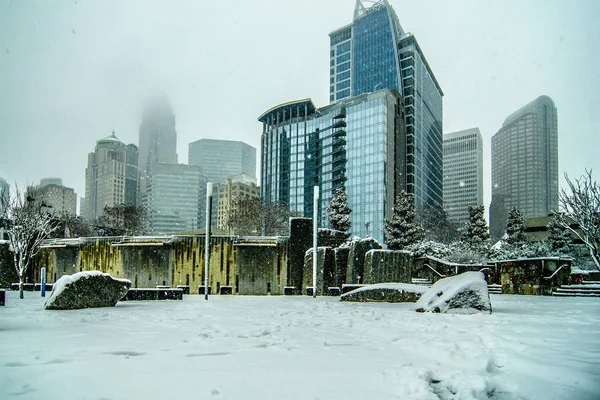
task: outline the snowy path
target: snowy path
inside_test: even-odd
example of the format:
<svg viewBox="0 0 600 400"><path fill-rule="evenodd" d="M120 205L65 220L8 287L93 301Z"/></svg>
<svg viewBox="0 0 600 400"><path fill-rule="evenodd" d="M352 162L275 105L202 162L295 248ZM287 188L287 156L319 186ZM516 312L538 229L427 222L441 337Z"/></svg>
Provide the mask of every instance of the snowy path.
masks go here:
<svg viewBox="0 0 600 400"><path fill-rule="evenodd" d="M339 302L337 298L213 296L208 303L201 296L186 296L184 301L148 302L121 302L114 308L67 311L44 311L39 293L28 293L22 302L14 292L8 292L8 307L0 307L0 399L148 399L188 397L202 399L450 399L600 399L600 301L596 298L568 298L492 295L493 315L440 315L414 313L410 304L360 304Z"/></svg>

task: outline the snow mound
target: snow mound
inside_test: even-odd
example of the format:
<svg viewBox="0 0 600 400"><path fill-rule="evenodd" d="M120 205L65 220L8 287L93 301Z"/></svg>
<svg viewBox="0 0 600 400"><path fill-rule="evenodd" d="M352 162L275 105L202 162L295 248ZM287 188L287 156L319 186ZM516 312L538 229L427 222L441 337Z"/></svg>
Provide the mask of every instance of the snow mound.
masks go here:
<svg viewBox="0 0 600 400"><path fill-rule="evenodd" d="M361 287L344 294L340 298L341 301L356 302L389 302L393 303L398 302L416 302L422 294L426 292L429 288L417 285L400 283L381 283Z"/></svg>
<svg viewBox="0 0 600 400"><path fill-rule="evenodd" d="M487 285L483 273L476 271L470 271L459 275L446 278L439 280L421 296L416 305L416 311L421 312L434 312L451 313L470 314L480 312L492 312Z"/></svg>
<svg viewBox="0 0 600 400"><path fill-rule="evenodd" d="M84 271L71 275L64 275L53 285L53 289L50 296L45 303L45 309L74 309L112 306L116 305L117 301L124 297L131 286L131 281L124 279L119 279L113 278L110 274L99 271Z"/></svg>

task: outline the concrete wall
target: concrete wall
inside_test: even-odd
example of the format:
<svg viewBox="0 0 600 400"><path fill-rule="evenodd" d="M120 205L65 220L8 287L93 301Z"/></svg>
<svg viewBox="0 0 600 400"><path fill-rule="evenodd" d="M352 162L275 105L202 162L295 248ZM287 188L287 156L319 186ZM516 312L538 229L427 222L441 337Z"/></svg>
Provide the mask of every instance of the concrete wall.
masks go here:
<svg viewBox="0 0 600 400"><path fill-rule="evenodd" d="M368 284L377 283L393 282L400 283L412 283L413 258L412 253L403 251L381 250L374 249L367 252L365 256L364 273L364 283Z"/></svg>

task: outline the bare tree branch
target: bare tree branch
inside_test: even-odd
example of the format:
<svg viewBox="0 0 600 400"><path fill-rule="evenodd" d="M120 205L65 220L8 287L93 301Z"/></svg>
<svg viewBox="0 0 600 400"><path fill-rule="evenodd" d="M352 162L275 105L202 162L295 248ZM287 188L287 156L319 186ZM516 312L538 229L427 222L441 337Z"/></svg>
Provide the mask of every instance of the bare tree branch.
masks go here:
<svg viewBox="0 0 600 400"><path fill-rule="evenodd" d="M13 253L13 259L16 271L19 276L20 284L20 297L23 298L23 279L31 261L37 254L43 241L53 232L59 227L54 218L44 210L45 205L43 202L35 201L36 191L31 189L27 193L24 197L16 184L9 198L3 200L2 211L2 218L6 220L8 227L7 231L9 239L9 244Z"/></svg>
<svg viewBox="0 0 600 400"><path fill-rule="evenodd" d="M562 189L559 195L559 203L560 211L557 216L558 223L573 233L586 245L597 268L600 270L600 185L592 179L592 171L586 169L585 174L575 181L571 181L566 173L565 177L570 193ZM576 223L576 227L571 226L572 222Z"/></svg>

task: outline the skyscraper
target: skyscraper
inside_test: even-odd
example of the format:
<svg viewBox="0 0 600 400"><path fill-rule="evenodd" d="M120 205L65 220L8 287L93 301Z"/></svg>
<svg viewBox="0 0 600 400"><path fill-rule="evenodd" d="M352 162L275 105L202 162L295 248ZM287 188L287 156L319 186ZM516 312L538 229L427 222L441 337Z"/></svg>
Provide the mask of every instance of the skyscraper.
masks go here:
<svg viewBox="0 0 600 400"><path fill-rule="evenodd" d="M313 217L313 186L320 186L319 206L319 227L329 226L326 209L336 188L345 185L351 209L352 234L363 237L371 236L383 242L384 219L391 216L396 195L406 188L405 172L406 160L405 154L406 142L401 95L397 92L386 89L343 100L331 105L317 109L309 98L285 103L272 107L258 118L264 124L261 139L261 199L268 203L285 203L294 211L306 217Z"/></svg>
<svg viewBox="0 0 600 400"><path fill-rule="evenodd" d="M32 196L35 198L36 202L39 202L47 207L44 211L53 215L60 215L65 214L76 215L77 196L73 189L66 187L61 184L49 183L48 182L62 182L62 180L57 178L45 178L40 181L40 186L30 188L33 189Z"/></svg>
<svg viewBox="0 0 600 400"><path fill-rule="evenodd" d="M408 192L414 194L417 205L430 204L442 205L443 168L442 109L442 99L443 93L414 35L403 30L393 9L386 0L381 0L368 7L357 0L352 23L330 33L330 101L332 102L385 88L397 90L403 97L405 122L407 137L406 152L407 156L406 179Z"/></svg>
<svg viewBox="0 0 600 400"><path fill-rule="evenodd" d="M219 184L226 183L229 176L243 174L256 178L256 149L253 147L241 141L235 141L211 139L201 139L189 144L189 152L188 159L190 165L196 165L202 167L202 174L211 182Z"/></svg>
<svg viewBox="0 0 600 400"><path fill-rule="evenodd" d="M88 154L88 164L86 171L85 203L83 209L86 214L82 216L90 221L100 216L104 207L124 204L135 205L137 197L138 161L138 148L133 144L126 145L117 138L113 131L112 135L97 141L95 152Z"/></svg>
<svg viewBox="0 0 600 400"><path fill-rule="evenodd" d="M163 95L154 98L145 105L141 123L139 130L139 158L138 162L139 170L139 194L142 205L145 201L146 189L146 183L151 167L155 163L162 163L177 164L178 160L176 151L177 139L177 135L175 127L175 116L167 98Z"/></svg>
<svg viewBox="0 0 600 400"><path fill-rule="evenodd" d="M245 174L229 177L226 184L219 185L217 193L218 195L218 201L217 228L230 231L229 219L232 208L235 204L235 200L238 198L251 198L260 199L260 190L255 181L246 179L246 175Z"/></svg>
<svg viewBox="0 0 600 400"><path fill-rule="evenodd" d="M182 164L153 163L152 172L147 181L147 202L151 231L155 233L171 233L195 230L204 225L204 221L199 221L199 212L205 208L205 188L207 180L201 173L201 167Z"/></svg>
<svg viewBox="0 0 600 400"><path fill-rule="evenodd" d="M2 178L0 178L0 215L1 215L3 208L3 203L8 201L9 200L10 192L10 187L6 180ZM0 236L0 240L2 239Z"/></svg>
<svg viewBox="0 0 600 400"><path fill-rule="evenodd" d="M483 206L483 143L482 136L478 128L473 128L444 135L444 161L443 165L444 175L443 185L444 207L450 221L461 227L469 220L468 206Z"/></svg>
<svg viewBox="0 0 600 400"><path fill-rule="evenodd" d="M558 145L557 110L551 98L547 96L540 96L506 118L501 128L492 138L492 202L490 206L490 232L493 237L501 237L505 230L509 210L515 207L521 211L525 218L546 216L558 209Z"/></svg>

